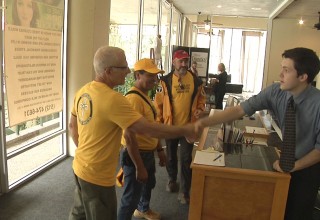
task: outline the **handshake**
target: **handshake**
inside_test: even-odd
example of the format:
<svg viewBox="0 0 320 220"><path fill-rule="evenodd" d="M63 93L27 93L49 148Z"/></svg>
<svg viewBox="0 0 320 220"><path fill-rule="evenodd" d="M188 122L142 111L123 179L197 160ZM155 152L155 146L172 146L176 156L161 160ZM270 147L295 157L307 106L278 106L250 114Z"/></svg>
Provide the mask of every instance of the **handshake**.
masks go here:
<svg viewBox="0 0 320 220"><path fill-rule="evenodd" d="M190 123L184 126L186 130L186 133L185 131L184 135L188 143L192 143L198 140L200 137L202 133L204 128L205 128L204 124L203 124L201 119L194 123Z"/></svg>

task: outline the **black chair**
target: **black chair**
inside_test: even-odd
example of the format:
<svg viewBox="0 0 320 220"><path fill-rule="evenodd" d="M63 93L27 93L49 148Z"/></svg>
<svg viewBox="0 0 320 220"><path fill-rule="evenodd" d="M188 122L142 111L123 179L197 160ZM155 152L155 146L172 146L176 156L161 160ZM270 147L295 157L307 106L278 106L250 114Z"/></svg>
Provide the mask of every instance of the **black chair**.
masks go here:
<svg viewBox="0 0 320 220"><path fill-rule="evenodd" d="M228 74L227 77L227 82L230 83L231 83L231 74Z"/></svg>

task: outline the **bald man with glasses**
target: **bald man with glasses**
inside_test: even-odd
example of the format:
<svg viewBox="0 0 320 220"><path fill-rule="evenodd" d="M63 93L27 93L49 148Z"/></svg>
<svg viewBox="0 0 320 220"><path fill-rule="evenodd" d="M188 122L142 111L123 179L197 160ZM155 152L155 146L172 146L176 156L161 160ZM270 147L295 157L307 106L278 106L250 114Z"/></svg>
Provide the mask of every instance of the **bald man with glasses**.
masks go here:
<svg viewBox="0 0 320 220"><path fill-rule="evenodd" d="M136 170L136 179L140 182L147 182L148 175L138 150L135 134L143 134L147 136L159 138L173 138L184 135L194 138L198 135L200 131L196 131L195 126L191 124L184 126L167 126L149 122L142 115L135 111L129 101L121 94L113 90L114 87L125 83L125 78L130 71L127 63L125 54L123 50L115 47L103 46L97 50L93 62L95 73L95 79L85 85L76 93L69 123L69 131L74 142L77 147L73 163L73 167L76 183L76 187L73 206L68 219L93 219L97 220L102 219L108 219L112 220L117 219L117 204L115 186L115 179L119 156L121 135L123 130L128 152Z"/></svg>

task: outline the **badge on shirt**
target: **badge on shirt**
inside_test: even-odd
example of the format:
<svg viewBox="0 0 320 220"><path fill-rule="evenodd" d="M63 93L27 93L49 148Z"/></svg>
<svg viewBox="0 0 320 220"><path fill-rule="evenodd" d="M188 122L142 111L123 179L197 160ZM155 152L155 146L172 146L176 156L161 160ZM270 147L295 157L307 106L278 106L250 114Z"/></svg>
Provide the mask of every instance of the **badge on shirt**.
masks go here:
<svg viewBox="0 0 320 220"><path fill-rule="evenodd" d="M92 100L89 94L86 93L82 95L81 96L78 101L77 106L77 115L78 119L82 126L83 125L88 124L92 117Z"/></svg>

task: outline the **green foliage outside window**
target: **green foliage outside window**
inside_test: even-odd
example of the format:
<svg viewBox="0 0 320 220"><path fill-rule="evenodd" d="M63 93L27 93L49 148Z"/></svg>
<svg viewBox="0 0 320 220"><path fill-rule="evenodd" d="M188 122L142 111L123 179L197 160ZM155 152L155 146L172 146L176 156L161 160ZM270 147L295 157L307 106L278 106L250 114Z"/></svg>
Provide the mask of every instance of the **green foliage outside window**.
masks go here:
<svg viewBox="0 0 320 220"><path fill-rule="evenodd" d="M126 76L124 85L119 85L113 89L120 93L124 95L127 93L134 84L135 81L133 73L133 69L131 69L131 73ZM149 96L151 100L153 100L156 93L157 86L156 85L153 89L148 92L148 96Z"/></svg>

